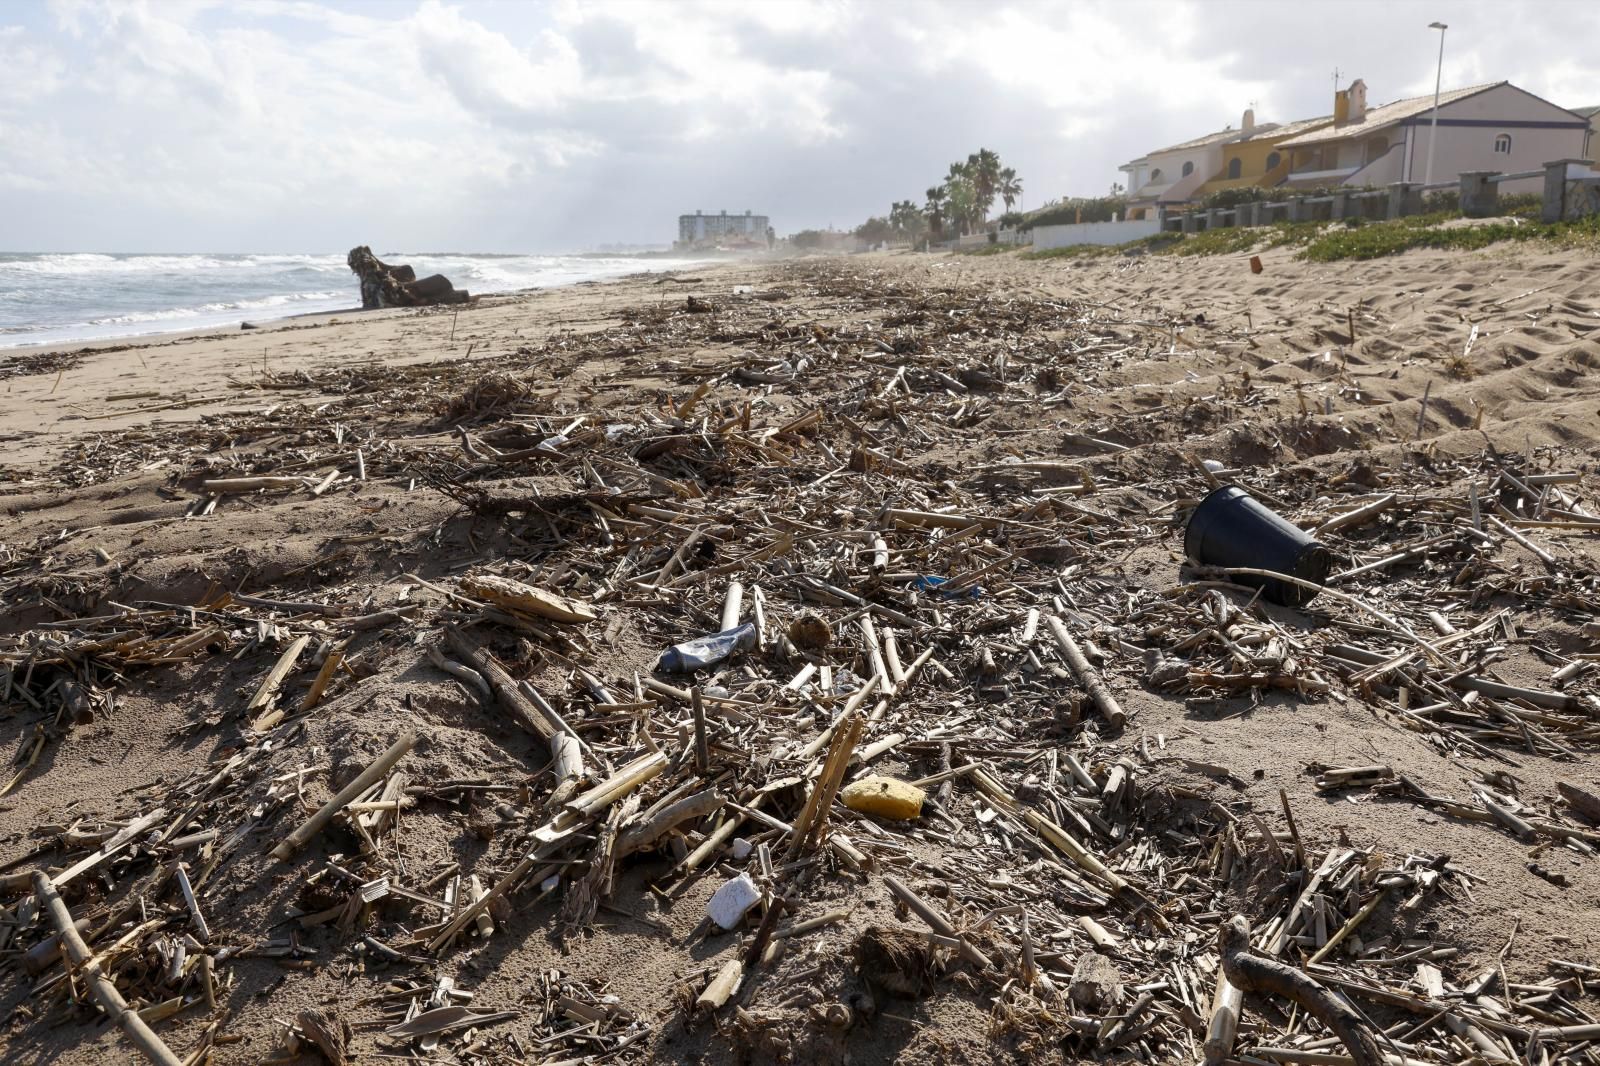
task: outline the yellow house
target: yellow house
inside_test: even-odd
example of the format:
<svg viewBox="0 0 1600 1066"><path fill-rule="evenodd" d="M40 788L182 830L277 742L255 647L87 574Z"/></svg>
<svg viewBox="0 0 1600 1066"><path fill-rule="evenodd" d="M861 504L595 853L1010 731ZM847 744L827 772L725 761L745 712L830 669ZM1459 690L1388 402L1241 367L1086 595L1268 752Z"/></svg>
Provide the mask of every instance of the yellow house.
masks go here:
<svg viewBox="0 0 1600 1066"><path fill-rule="evenodd" d="M1333 115L1282 125L1265 125L1243 138L1223 145L1219 171L1192 192L1192 200L1200 200L1213 193L1229 189L1254 187L1271 188L1283 182L1288 176L1291 166L1291 153L1278 147L1281 142L1310 132L1333 122ZM1247 124L1251 116L1247 113Z"/></svg>

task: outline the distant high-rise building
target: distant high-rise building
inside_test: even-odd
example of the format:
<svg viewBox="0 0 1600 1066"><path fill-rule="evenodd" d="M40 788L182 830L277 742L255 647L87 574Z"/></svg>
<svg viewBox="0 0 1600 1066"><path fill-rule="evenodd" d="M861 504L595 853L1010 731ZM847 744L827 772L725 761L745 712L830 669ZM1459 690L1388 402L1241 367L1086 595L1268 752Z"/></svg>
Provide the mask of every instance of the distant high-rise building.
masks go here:
<svg viewBox="0 0 1600 1066"><path fill-rule="evenodd" d="M723 244L766 244L768 240L769 218L764 215L756 215L748 210L741 214L729 214L726 210L710 216L700 211L679 216L679 232L676 247L685 248Z"/></svg>

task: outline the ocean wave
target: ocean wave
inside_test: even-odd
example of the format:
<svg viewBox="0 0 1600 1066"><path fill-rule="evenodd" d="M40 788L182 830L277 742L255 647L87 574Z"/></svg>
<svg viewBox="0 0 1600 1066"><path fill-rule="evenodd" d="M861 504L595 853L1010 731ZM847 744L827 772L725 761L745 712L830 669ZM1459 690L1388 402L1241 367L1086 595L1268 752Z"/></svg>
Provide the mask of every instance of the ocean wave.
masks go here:
<svg viewBox="0 0 1600 1066"><path fill-rule="evenodd" d="M201 304L197 306L136 312L90 319L80 325L99 326L154 322L202 317L226 312L270 310L304 302L331 300L350 295L345 290L281 294L255 299Z"/></svg>
<svg viewBox="0 0 1600 1066"><path fill-rule="evenodd" d="M243 318L262 321L294 314L339 311L359 302L359 288L341 253L141 254L62 253L37 255L0 252L0 347L221 327ZM379 254L386 262L411 264L420 277L442 272L458 287L479 295L567 285L693 265L693 260L527 255L421 254L385 251Z"/></svg>

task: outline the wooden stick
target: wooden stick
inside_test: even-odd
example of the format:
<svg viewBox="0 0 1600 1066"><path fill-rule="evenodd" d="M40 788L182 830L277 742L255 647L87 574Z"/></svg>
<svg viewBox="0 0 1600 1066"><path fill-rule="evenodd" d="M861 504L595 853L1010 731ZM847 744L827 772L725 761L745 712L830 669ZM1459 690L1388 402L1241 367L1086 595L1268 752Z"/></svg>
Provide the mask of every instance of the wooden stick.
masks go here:
<svg viewBox="0 0 1600 1066"><path fill-rule="evenodd" d="M710 764L709 744L703 699L699 686L690 689L695 735L695 770L702 777L708 776Z"/></svg>
<svg viewBox="0 0 1600 1066"><path fill-rule="evenodd" d="M340 810L377 782L395 766L414 745L417 739L415 732L407 731L355 779L325 804L272 851L274 857L284 861L324 828Z"/></svg>
<svg viewBox="0 0 1600 1066"><path fill-rule="evenodd" d="M444 628L445 638L457 655L468 660L490 685L499 704L523 727L547 741L557 730L520 691L516 683L504 669L485 651L479 647L453 624L447 623Z"/></svg>
<svg viewBox="0 0 1600 1066"><path fill-rule="evenodd" d="M617 860L651 846L672 829L684 822L709 815L722 808L725 799L714 790L706 790L668 805L643 822L628 829L618 836L614 853Z"/></svg>
<svg viewBox="0 0 1600 1066"><path fill-rule="evenodd" d="M311 479L300 477L274 476L257 476L251 477L209 479L202 482L202 491L212 494L240 494L265 489L280 489L303 488L311 485Z"/></svg>
<svg viewBox="0 0 1600 1066"><path fill-rule="evenodd" d="M251 728L261 732L269 729L282 719L283 713L277 709L268 710L282 683L310 641L310 636L301 636L291 643L265 677L245 709L247 715L257 716Z"/></svg>
<svg viewBox="0 0 1600 1066"><path fill-rule="evenodd" d="M1080 648L1058 618L1049 616L1047 622L1072 671L1080 683L1090 695L1092 702L1113 728L1122 728L1125 721L1125 714L1112 693L1089 663Z"/></svg>
<svg viewBox="0 0 1600 1066"><path fill-rule="evenodd" d="M44 872L36 871L33 875L34 892L49 914L59 936L66 955L88 981L95 1000L110 1018L121 1026L128 1038L149 1061L165 1066L182 1066L183 1061L149 1028L136 1011L131 1010L111 979L105 975L80 935L68 908Z"/></svg>

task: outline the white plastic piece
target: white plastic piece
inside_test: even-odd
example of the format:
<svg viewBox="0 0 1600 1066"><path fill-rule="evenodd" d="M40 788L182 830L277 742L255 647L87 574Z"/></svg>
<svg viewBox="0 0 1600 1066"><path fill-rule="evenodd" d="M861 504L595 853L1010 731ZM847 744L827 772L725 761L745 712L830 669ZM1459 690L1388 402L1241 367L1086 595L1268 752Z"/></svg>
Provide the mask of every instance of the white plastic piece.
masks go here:
<svg viewBox="0 0 1600 1066"><path fill-rule="evenodd" d="M707 903L707 913L714 923L723 930L728 931L737 927L745 915L760 898L760 890L748 874L742 874L720 886Z"/></svg>
<svg viewBox="0 0 1600 1066"><path fill-rule="evenodd" d="M735 837L732 842L731 848L734 859L742 861L750 855L754 850L754 845L749 841L742 837Z"/></svg>

